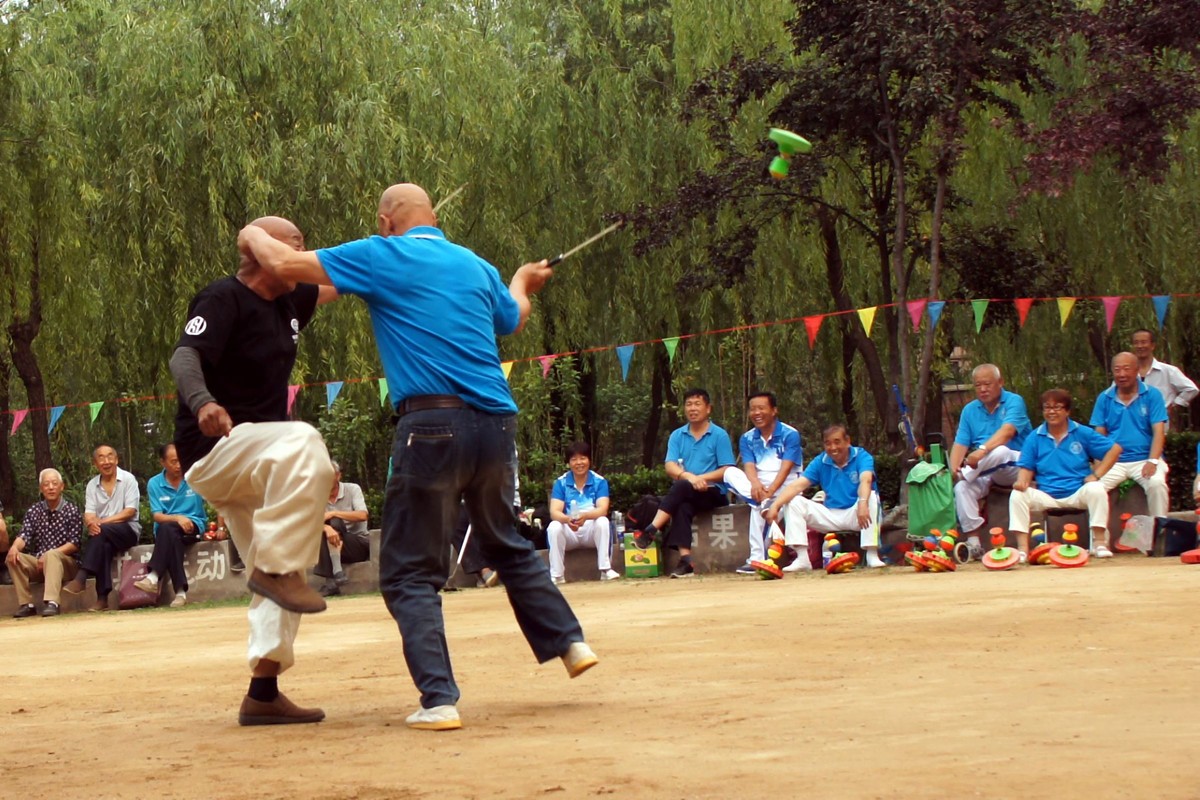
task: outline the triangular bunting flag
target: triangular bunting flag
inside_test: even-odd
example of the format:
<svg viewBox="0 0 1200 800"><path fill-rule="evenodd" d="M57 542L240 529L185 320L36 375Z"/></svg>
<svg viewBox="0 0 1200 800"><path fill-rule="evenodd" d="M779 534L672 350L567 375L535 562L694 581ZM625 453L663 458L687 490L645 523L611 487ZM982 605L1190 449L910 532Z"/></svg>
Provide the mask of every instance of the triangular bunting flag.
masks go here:
<svg viewBox="0 0 1200 800"><path fill-rule="evenodd" d="M386 378L382 378L378 380L379 396L381 405L386 406L388 405L388 400L389 392L388 383Z"/></svg>
<svg viewBox="0 0 1200 800"><path fill-rule="evenodd" d="M986 311L990 302L988 299L977 299L971 301L975 319L976 333L980 332Z"/></svg>
<svg viewBox="0 0 1200 800"><path fill-rule="evenodd" d="M325 384L327 399L327 407L331 407L343 387L344 383L343 381L337 381L335 382L329 382Z"/></svg>
<svg viewBox="0 0 1200 800"><path fill-rule="evenodd" d="M28 414L28 409L13 411L14 417L10 432L10 436L15 434L27 416Z"/></svg>
<svg viewBox="0 0 1200 800"><path fill-rule="evenodd" d="M938 301L930 301L927 306L927 311L931 321L931 327L936 327L946 303L940 300Z"/></svg>
<svg viewBox="0 0 1200 800"><path fill-rule="evenodd" d="M1026 321L1030 309L1034 302L1034 298L1018 298L1013 301L1018 313L1019 327L1023 327Z"/></svg>
<svg viewBox="0 0 1200 800"><path fill-rule="evenodd" d="M857 310L858 316L867 335L870 336L877 307L870 307Z"/></svg>
<svg viewBox="0 0 1200 800"><path fill-rule="evenodd" d="M1060 327L1064 328L1076 302L1076 298L1072 297L1058 297L1057 302L1061 323Z"/></svg>
<svg viewBox="0 0 1200 800"><path fill-rule="evenodd" d="M513 366L513 361L506 361L501 363L502 371L507 381L508 380Z"/></svg>
<svg viewBox="0 0 1200 800"><path fill-rule="evenodd" d="M825 315L812 316L804 317L804 323L807 331L809 347L813 349L815 345L815 341L822 323Z"/></svg>
<svg viewBox="0 0 1200 800"><path fill-rule="evenodd" d="M292 411L298 392L302 386L298 385L288 385L288 391L287 414L290 415Z"/></svg>
<svg viewBox="0 0 1200 800"><path fill-rule="evenodd" d="M925 308L927 301L926 299L906 301L906 305L913 327L914 331L919 330L920 320Z"/></svg>
<svg viewBox="0 0 1200 800"><path fill-rule="evenodd" d="M542 367L542 373L543 379L547 377L551 367L556 358L554 355L545 355L538 357L538 359Z"/></svg>
<svg viewBox="0 0 1200 800"><path fill-rule="evenodd" d="M1156 295L1151 298L1156 314L1159 330L1161 331L1164 325L1171 298L1170 295Z"/></svg>
<svg viewBox="0 0 1200 800"><path fill-rule="evenodd" d="M627 380L628 371L635 345L629 344L617 346L615 350L621 366L623 382Z"/></svg>
<svg viewBox="0 0 1200 800"><path fill-rule="evenodd" d="M1101 298L1105 310L1106 326L1106 330L1110 332L1114 322L1116 313L1122 299L1120 296L1105 296Z"/></svg>
<svg viewBox="0 0 1200 800"><path fill-rule="evenodd" d="M673 363L679 341L679 337L670 337L672 338L663 339L662 341L669 355L669 363Z"/></svg>
<svg viewBox="0 0 1200 800"><path fill-rule="evenodd" d="M89 424L90 426L94 422L105 403L102 401L97 401L89 404L90 415Z"/></svg>
<svg viewBox="0 0 1200 800"><path fill-rule="evenodd" d="M48 433L52 433L61 417L64 412L66 405L53 407L51 410L50 418L48 426Z"/></svg>

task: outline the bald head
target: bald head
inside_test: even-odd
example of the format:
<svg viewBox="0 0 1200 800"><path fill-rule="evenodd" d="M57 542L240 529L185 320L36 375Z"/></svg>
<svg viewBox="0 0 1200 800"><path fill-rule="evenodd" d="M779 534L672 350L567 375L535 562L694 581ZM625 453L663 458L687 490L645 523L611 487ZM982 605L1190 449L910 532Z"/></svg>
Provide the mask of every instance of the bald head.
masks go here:
<svg viewBox="0 0 1200 800"><path fill-rule="evenodd" d="M247 246L239 245L240 262L238 272L239 279L258 294L269 300L295 290L295 283L284 281L261 267ZM304 235L296 225L287 219L276 216L266 216L254 220L249 224L265 231L273 238L299 251L305 250Z"/></svg>
<svg viewBox="0 0 1200 800"><path fill-rule="evenodd" d="M417 226L437 226L437 221L429 196L419 185L409 183L392 185L385 190L381 196L378 209L378 229L381 236L398 236Z"/></svg>
<svg viewBox="0 0 1200 800"><path fill-rule="evenodd" d="M1114 383L1119 390L1127 392L1137 391L1138 373L1137 357L1129 352L1122 352L1115 355L1112 359L1112 375Z"/></svg>

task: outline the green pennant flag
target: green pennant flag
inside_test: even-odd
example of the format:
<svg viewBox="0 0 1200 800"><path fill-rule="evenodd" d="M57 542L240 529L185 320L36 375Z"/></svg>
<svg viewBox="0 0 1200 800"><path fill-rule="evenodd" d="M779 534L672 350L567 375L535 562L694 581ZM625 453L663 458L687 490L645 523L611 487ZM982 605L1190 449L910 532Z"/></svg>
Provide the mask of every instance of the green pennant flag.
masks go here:
<svg viewBox="0 0 1200 800"><path fill-rule="evenodd" d="M379 396L381 405L386 407L388 404L388 383L386 378L382 378L378 380L379 388Z"/></svg>
<svg viewBox="0 0 1200 800"><path fill-rule="evenodd" d="M100 401L89 403L90 415L89 425L93 424L101 409L105 405L104 401Z"/></svg>
<svg viewBox="0 0 1200 800"><path fill-rule="evenodd" d="M985 313L990 301L986 299L978 300L971 301L974 313L976 326L976 333L980 332Z"/></svg>
<svg viewBox="0 0 1200 800"><path fill-rule="evenodd" d="M669 363L673 363L680 337L670 337L662 340L667 350L669 357Z"/></svg>

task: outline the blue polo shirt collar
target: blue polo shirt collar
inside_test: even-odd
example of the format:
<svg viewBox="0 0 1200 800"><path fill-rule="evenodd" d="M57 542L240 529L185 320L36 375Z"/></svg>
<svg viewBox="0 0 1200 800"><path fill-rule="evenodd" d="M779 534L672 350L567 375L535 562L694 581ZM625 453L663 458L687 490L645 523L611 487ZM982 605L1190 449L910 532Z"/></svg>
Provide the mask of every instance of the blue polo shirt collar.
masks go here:
<svg viewBox="0 0 1200 800"><path fill-rule="evenodd" d="M439 228L432 226L414 226L403 234L404 237L417 238L426 238L445 239L445 235Z"/></svg>

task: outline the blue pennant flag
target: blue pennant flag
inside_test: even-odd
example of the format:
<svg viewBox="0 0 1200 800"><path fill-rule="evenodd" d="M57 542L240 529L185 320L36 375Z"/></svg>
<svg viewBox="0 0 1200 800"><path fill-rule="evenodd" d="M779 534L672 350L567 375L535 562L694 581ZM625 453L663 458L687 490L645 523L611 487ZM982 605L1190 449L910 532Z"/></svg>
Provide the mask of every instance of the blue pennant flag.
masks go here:
<svg viewBox="0 0 1200 800"><path fill-rule="evenodd" d="M52 433L61 417L65 409L66 405L59 405L61 406L52 407L48 427L48 433Z"/></svg>
<svg viewBox="0 0 1200 800"><path fill-rule="evenodd" d="M1161 331L1164 325L1165 320L1170 302L1170 295L1158 295L1151 298L1156 313L1159 331Z"/></svg>
<svg viewBox="0 0 1200 800"><path fill-rule="evenodd" d="M931 321L931 328L936 327L936 326L945 306L945 301L939 301L929 301L926 307Z"/></svg>
<svg viewBox="0 0 1200 800"><path fill-rule="evenodd" d="M628 371L635 345L629 344L617 346L615 349L622 368L622 376L623 382L627 380Z"/></svg>
<svg viewBox="0 0 1200 800"><path fill-rule="evenodd" d="M326 383L327 407L331 406L339 394L344 384L343 380L335 382Z"/></svg>

